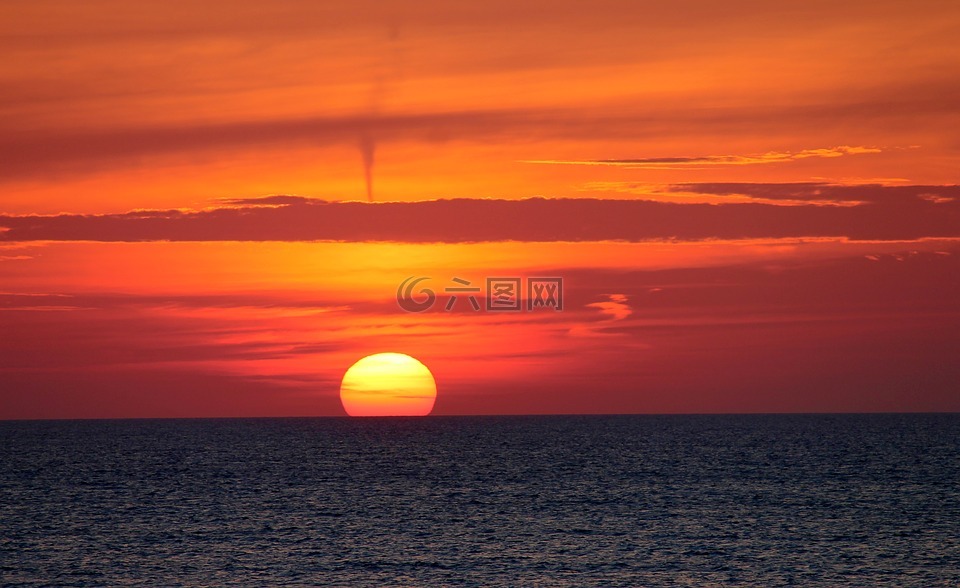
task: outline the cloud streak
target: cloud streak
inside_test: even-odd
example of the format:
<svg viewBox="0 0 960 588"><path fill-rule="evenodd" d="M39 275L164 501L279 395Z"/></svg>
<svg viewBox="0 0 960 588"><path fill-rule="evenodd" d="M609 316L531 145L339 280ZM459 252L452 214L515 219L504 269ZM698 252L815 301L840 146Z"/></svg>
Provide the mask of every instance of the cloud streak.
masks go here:
<svg viewBox="0 0 960 588"><path fill-rule="evenodd" d="M796 152L772 152L750 155L718 155L691 157L659 157L628 159L568 160L528 160L523 163L542 164L600 166L613 166L631 169L695 169L705 166L734 166L783 163L812 158L833 158L851 155L879 153L883 151L878 148L859 146L838 146L831 148L808 149Z"/></svg>

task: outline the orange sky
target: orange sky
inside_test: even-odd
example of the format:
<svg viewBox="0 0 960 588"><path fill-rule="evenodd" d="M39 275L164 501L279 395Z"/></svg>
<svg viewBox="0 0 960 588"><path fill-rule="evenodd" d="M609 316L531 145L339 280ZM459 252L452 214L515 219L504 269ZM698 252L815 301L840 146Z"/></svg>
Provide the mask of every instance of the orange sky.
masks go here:
<svg viewBox="0 0 960 588"><path fill-rule="evenodd" d="M635 2L411 3L391 2L38 2L0 4L0 300L0 418L343 414L335 393L342 373L363 354L394 350L418 357L437 375L437 413L690 412L960 410L955 357L960 347L960 235L959 140L960 9L955 2ZM487 276L563 276L567 290L565 311L504 314L472 311L404 313L394 301L398 284L413 275L430 277L439 292L456 276L481 284ZM341 204L368 200L365 164L375 204Z"/></svg>
<svg viewBox="0 0 960 588"><path fill-rule="evenodd" d="M783 181L865 181L880 179L922 184L956 182L958 144L948 129L957 126L959 48L955 41L960 15L955 2L805 2L801 4L689 1L639 5L635 2L499 2L475 4L384 2L207 2L36 2L0 6L0 86L0 172L6 212L120 212L136 207L203 207L216 198L295 193L338 200L364 197L360 139L367 133L375 143L375 191L380 199L616 195L596 187L600 182ZM880 152L759 165L631 170L530 164L525 161L758 155L839 147L870 147Z"/></svg>

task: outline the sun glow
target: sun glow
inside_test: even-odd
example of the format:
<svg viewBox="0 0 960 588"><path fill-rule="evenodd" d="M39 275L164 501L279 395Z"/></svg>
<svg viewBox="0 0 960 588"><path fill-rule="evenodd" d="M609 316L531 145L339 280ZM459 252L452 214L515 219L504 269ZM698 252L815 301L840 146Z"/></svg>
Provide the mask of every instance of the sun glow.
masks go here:
<svg viewBox="0 0 960 588"><path fill-rule="evenodd" d="M340 396L344 410L351 416L426 416L432 411L437 393L435 381L430 371L424 364L410 356L398 353L380 353L362 358L347 370L341 383Z"/></svg>

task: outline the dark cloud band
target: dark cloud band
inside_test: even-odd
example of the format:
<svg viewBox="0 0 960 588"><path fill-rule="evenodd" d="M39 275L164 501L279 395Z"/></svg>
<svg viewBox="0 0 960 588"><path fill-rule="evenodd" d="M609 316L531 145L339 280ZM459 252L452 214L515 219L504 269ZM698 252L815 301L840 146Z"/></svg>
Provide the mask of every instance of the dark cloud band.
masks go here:
<svg viewBox="0 0 960 588"><path fill-rule="evenodd" d="M333 202L290 196L225 201L224 207L200 211L143 211L104 215L0 216L0 241L60 240L65 241L351 241L450 242L524 241L684 240L811 237L844 237L853 239L894 240L934 237L960 237L960 186L836 186L816 184L693 184L673 187L669 190L725 195L744 195L767 199L817 200L817 205L784 206L768 203L693 204L638 200L560 199L535 198L520 200L459 199L383 203ZM823 206L822 201L857 202L854 206Z"/></svg>

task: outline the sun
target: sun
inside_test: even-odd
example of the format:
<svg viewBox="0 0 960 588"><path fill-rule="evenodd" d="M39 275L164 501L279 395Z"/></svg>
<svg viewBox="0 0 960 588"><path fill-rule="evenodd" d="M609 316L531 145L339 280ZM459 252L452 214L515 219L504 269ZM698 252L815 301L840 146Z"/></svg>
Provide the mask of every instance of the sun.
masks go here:
<svg viewBox="0 0 960 588"><path fill-rule="evenodd" d="M340 390L340 399L347 414L351 416L426 416L432 411L437 393L435 381L431 372L424 364L411 356L399 353L379 353L362 358L351 366L344 375Z"/></svg>

